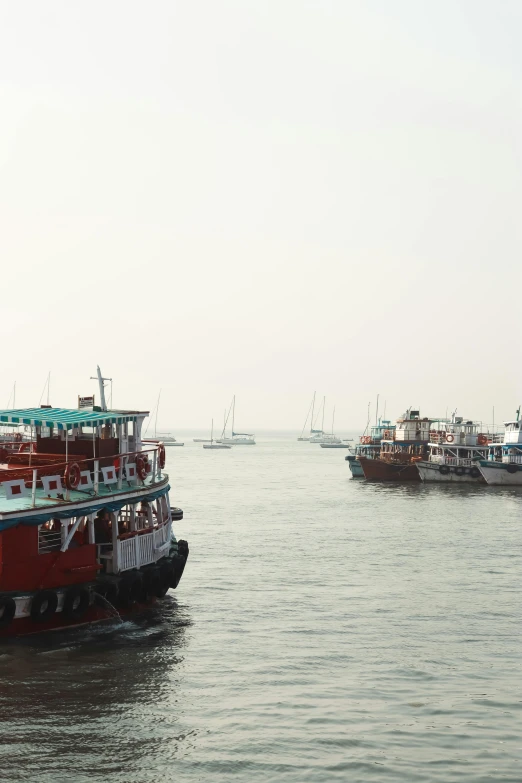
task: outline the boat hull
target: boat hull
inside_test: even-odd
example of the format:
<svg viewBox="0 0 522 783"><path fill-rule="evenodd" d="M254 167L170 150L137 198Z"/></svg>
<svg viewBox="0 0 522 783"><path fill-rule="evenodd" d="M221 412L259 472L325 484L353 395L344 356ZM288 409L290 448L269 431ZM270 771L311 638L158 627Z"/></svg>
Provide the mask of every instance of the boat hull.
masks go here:
<svg viewBox="0 0 522 783"><path fill-rule="evenodd" d="M14 618L6 623L3 610L0 619L0 639L46 633L56 630L65 630L80 627L142 612L161 599L155 595L143 594L134 601L124 603L116 597L114 605L96 593L99 583L87 582L68 586L50 591L56 594L59 603L49 618L36 620L31 617L31 608L38 593L32 594L11 592L2 596L14 599L17 609ZM64 613L64 600L66 591L72 587L90 592L90 603L80 615L75 617ZM188 556L188 546L183 554L174 555L170 559L174 567L170 588L174 589L178 586L184 571ZM113 577L110 581L119 585L119 577ZM168 587L167 583L161 594L165 594ZM107 577L102 577L102 582L107 583ZM121 578L129 572L122 572Z"/></svg>
<svg viewBox="0 0 522 783"><path fill-rule="evenodd" d="M481 474L488 485L522 486L522 466L513 464L489 462L490 461L480 461L480 468Z"/></svg>
<svg viewBox="0 0 522 783"><path fill-rule="evenodd" d="M445 483L475 483L484 484L485 481L477 466L474 470L478 471L479 475L472 475L473 468L461 466L456 468L453 466L445 466L450 470L446 473L440 471L441 465L427 461L420 461L416 463L421 481ZM457 474L456 469L459 471Z"/></svg>
<svg viewBox="0 0 522 783"><path fill-rule="evenodd" d="M346 457L346 459L349 463L349 467L352 474L352 477L357 478L359 477L364 478L364 472L361 465L359 459Z"/></svg>
<svg viewBox="0 0 522 783"><path fill-rule="evenodd" d="M415 462L403 463L388 462L379 458L371 459L360 457L359 460L366 479L376 481L420 482L420 476Z"/></svg>

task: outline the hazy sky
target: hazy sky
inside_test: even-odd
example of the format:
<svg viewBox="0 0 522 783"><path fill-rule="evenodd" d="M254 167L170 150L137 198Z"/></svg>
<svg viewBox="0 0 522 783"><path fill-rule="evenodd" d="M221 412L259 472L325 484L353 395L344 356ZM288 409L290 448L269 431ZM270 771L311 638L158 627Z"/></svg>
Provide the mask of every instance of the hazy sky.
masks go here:
<svg viewBox="0 0 522 783"><path fill-rule="evenodd" d="M379 392L393 418L413 403L426 415L443 415L448 407L483 420L511 417L522 396L520 360L522 85L522 3L516 0L200 0L141 2L0 2L0 177L3 341L0 406L6 405L15 379L18 406L38 405L47 372L52 371L51 403L75 406L77 393L89 394L97 362L115 381L115 405L152 408L161 386L163 423L174 427L205 426L237 394L239 429L301 427L314 388L336 406L339 428L364 426L367 402Z"/></svg>

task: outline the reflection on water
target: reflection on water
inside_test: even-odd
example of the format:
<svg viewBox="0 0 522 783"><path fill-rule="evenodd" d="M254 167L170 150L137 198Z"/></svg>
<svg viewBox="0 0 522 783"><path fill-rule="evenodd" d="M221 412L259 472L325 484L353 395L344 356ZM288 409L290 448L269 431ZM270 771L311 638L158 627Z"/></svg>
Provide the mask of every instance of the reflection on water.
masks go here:
<svg viewBox="0 0 522 783"><path fill-rule="evenodd" d="M169 596L157 606L142 615L120 624L113 622L99 624L88 628L12 640L2 646L0 657L0 700L2 759L2 780L27 780L25 768L39 769L38 780L63 780L75 770L74 781L88 779L91 772L101 775L131 767L139 768L143 756L154 764L154 754L158 753L158 763L162 764L161 747L165 737L175 744L177 714L171 710L186 643L186 631L191 622L189 610Z"/></svg>
<svg viewBox="0 0 522 783"><path fill-rule="evenodd" d="M516 488L490 488L473 485L378 484L351 479L343 455L310 444L275 440L241 451L209 452L190 442L168 456L176 490L172 497L187 513L177 532L189 540L191 553L180 587L153 611L131 621L6 644L0 650L1 782L150 783L160 780L292 783L326 783L352 781L387 783L506 783L520 780L520 719L521 585L520 530L522 491Z"/></svg>

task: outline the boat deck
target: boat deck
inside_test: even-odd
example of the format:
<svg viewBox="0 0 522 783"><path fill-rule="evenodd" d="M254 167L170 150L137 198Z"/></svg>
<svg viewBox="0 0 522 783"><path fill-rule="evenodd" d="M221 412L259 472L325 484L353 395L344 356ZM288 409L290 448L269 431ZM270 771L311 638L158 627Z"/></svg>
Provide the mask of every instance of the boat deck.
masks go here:
<svg viewBox="0 0 522 783"><path fill-rule="evenodd" d="M168 481L168 475L164 472L161 477L147 476L144 481L131 481L123 480L120 489L117 483L105 484L100 481L97 494L92 490L66 490L64 485L63 490L64 499L56 497L50 497L43 487L37 487L33 504L31 486L27 487L25 496L18 496L11 498L6 497L6 488L0 483L0 517L10 516L22 512L42 510L49 511L55 508L59 510L73 504L82 504L91 505L105 499L117 498L126 495L134 496L148 490L153 490L162 486Z"/></svg>

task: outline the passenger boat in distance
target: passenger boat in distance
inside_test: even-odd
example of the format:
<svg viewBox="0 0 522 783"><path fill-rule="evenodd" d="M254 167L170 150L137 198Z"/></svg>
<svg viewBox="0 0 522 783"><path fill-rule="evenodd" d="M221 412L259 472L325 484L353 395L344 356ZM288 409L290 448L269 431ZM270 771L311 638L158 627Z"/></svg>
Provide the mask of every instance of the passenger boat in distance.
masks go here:
<svg viewBox="0 0 522 783"><path fill-rule="evenodd" d="M485 458L488 451L488 442L489 435L479 431L480 427L479 423L457 417L455 411L450 422L443 421L436 424L437 429L430 429L430 441L428 445L429 452L427 460L420 460L415 463L422 481L449 482L460 483L464 482L485 483L479 468L480 461Z"/></svg>
<svg viewBox="0 0 522 783"><path fill-rule="evenodd" d="M48 407L0 411L0 422L29 425L35 434L35 448L6 458L0 466L0 545L2 554L0 576L0 636L15 636L81 625L107 619L115 614L114 607L122 614L142 608L178 585L188 557L188 542L175 539L172 529L173 519L182 519L183 511L169 507L169 478L165 471L165 447L160 441L145 447L141 435L143 421L149 413L132 410L107 410L102 388L101 407L74 409Z"/></svg>
<svg viewBox="0 0 522 783"><path fill-rule="evenodd" d="M503 439L499 442L490 442L487 458L481 461L479 467L482 475L487 484L496 485L522 485L522 421L520 421L520 408L515 420L505 422Z"/></svg>
<svg viewBox="0 0 522 783"><path fill-rule="evenodd" d="M420 481L420 476L415 463L427 456L427 447L429 440L430 427L432 420L428 418L421 418L418 410L409 409L401 418L397 419L396 429L389 438L382 438L379 456L375 458L370 458L360 455L359 460L366 479L380 481Z"/></svg>
<svg viewBox="0 0 522 783"><path fill-rule="evenodd" d="M346 456L344 460L348 461L353 478L365 477L360 460L361 456L371 459L379 457L381 449L381 442L384 438L388 439L393 437L396 426L391 424L390 420L379 419L377 424L371 427L370 431L370 435L363 434L359 439L359 443L355 446L354 453Z"/></svg>

